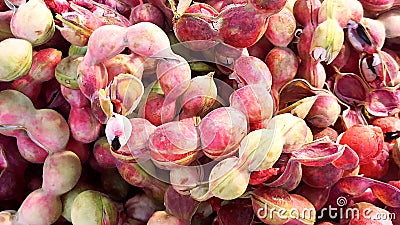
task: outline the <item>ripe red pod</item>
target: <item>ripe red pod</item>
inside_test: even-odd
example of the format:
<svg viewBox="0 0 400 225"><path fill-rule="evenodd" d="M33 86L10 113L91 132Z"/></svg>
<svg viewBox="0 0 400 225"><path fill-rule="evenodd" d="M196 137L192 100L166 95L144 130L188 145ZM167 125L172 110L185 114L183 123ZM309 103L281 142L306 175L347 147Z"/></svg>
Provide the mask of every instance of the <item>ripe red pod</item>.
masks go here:
<svg viewBox="0 0 400 225"><path fill-rule="evenodd" d="M245 136L247 133L248 129L246 116L240 111L232 107L221 107L212 111L205 116L201 121L198 127L199 131L202 149L205 154L209 157L213 159L221 158L225 158L230 156L237 152L240 142Z"/></svg>
<svg viewBox="0 0 400 225"><path fill-rule="evenodd" d="M164 25L165 21L164 16L160 9L150 3L143 3L145 4L140 4L136 6L131 10L131 15L130 13L129 19L132 24L135 24L141 22L150 22L155 24L164 29Z"/></svg>
<svg viewBox="0 0 400 225"><path fill-rule="evenodd" d="M265 59L266 64L270 71L272 76L272 89L279 91L281 87L285 85L289 81L293 79L296 75L299 65L299 60L293 51L289 48L274 47L268 54Z"/></svg>
<svg viewBox="0 0 400 225"><path fill-rule="evenodd" d="M218 18L219 28L219 37L227 44L237 48L246 48L255 44L262 36L264 34L267 27L267 19L269 15L259 12L247 4L240 4L229 7L228 5L225 10L222 10Z"/></svg>
<svg viewBox="0 0 400 225"><path fill-rule="evenodd" d="M377 126L381 128L384 134L385 138L385 142L391 142L398 138L399 138L400 132L400 120L398 117L394 117L392 116L390 117L382 117L374 119L371 123L371 125Z"/></svg>
<svg viewBox="0 0 400 225"><path fill-rule="evenodd" d="M213 7L205 3L194 3L184 12L188 15L183 14L180 18L174 21L173 29L175 33L177 39L192 50L203 50L211 47L215 45L218 35L218 30L214 27L212 18L216 18L219 14ZM198 14L198 16L190 15L191 14Z"/></svg>
<svg viewBox="0 0 400 225"><path fill-rule="evenodd" d="M144 106L139 110L141 110L139 115L146 119L153 124L153 125L158 126L165 123L170 122L174 119L176 110L176 102L174 101L167 103L165 96L161 94L153 92L151 92L147 97Z"/></svg>
<svg viewBox="0 0 400 225"><path fill-rule="evenodd" d="M273 45L281 47L286 47L292 40L294 36L296 28L296 21L294 15L289 9L285 8L279 12L271 16L268 20L268 25L265 34L267 38Z"/></svg>
<svg viewBox="0 0 400 225"><path fill-rule="evenodd" d="M356 152L359 157L360 161L360 165L368 163L369 161L378 156L383 149L383 145L384 139L382 129L378 127L372 126L358 125L354 125L344 132L342 136L339 141L340 144L346 144Z"/></svg>
<svg viewBox="0 0 400 225"><path fill-rule="evenodd" d="M274 103L273 99L271 95L266 88L261 85L247 85L233 92L230 97L230 106L239 110L245 114L247 118L249 123L254 123L265 122L271 118L274 112Z"/></svg>
<svg viewBox="0 0 400 225"><path fill-rule="evenodd" d="M154 163L161 168L170 169L184 165L188 165L196 159L200 152L199 150L200 142L198 131L194 125L184 121L171 121L173 122L166 123L156 128L152 134L149 137L150 156Z"/></svg>

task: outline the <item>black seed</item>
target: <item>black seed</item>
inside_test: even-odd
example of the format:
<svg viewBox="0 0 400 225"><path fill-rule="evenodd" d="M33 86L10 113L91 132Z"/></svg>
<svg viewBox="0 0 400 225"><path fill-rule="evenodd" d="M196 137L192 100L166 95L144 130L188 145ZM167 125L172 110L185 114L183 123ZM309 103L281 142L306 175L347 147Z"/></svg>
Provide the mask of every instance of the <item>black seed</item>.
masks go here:
<svg viewBox="0 0 400 225"><path fill-rule="evenodd" d="M399 132L386 132L385 135L385 142L390 142L400 137L400 136Z"/></svg>
<svg viewBox="0 0 400 225"><path fill-rule="evenodd" d="M113 149L114 150L119 150L121 146L119 139L119 138L120 137L116 136L115 137L112 141L111 146Z"/></svg>
<svg viewBox="0 0 400 225"><path fill-rule="evenodd" d="M372 43L367 34L367 32L365 28L360 24L359 23L356 29L357 33L361 39L369 45L372 45Z"/></svg>
<svg viewBox="0 0 400 225"><path fill-rule="evenodd" d="M373 65L374 58L371 54L371 56L367 56L366 58L366 62L369 70L370 69L374 75L375 73L376 75L376 71L374 66Z"/></svg>

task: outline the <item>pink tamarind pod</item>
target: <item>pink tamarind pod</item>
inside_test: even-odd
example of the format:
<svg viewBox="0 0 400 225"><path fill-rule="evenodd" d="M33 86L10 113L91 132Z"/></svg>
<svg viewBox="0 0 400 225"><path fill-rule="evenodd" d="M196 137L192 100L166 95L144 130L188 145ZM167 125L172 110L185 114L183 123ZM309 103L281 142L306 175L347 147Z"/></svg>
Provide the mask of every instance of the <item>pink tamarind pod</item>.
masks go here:
<svg viewBox="0 0 400 225"><path fill-rule="evenodd" d="M43 178L42 189L49 194L59 196L71 190L77 183L81 175L82 168L81 163L79 158L76 154L71 151L67 151L57 152L49 155L46 159L43 166Z"/></svg>
<svg viewBox="0 0 400 225"><path fill-rule="evenodd" d="M198 76L191 79L188 89L185 92L181 97L182 110L183 110L181 115L183 114L187 117L201 116L207 112L212 106L216 100L217 96L217 87L214 81L213 76L213 72L203 76Z"/></svg>
<svg viewBox="0 0 400 225"><path fill-rule="evenodd" d="M200 140L198 132L195 125L181 121L171 121L173 122L166 123L156 128L149 138L150 155L153 162L160 168L170 169L181 166L188 165L195 160L201 152L199 148L200 144Z"/></svg>
<svg viewBox="0 0 400 225"><path fill-rule="evenodd" d="M147 96L146 101L139 114L141 115L155 126L158 126L165 123L170 122L175 118L176 106L176 102L174 101L170 102L172 103L167 103L166 100L165 95L153 92L152 92Z"/></svg>
<svg viewBox="0 0 400 225"><path fill-rule="evenodd" d="M114 57L110 59L105 61L104 64L107 70L108 76L108 82L110 83L114 78L120 74L131 74L138 78L138 79L142 79L143 73L145 68L144 64L145 62L146 61L144 57L134 54L127 55L125 54L119 54Z"/></svg>
<svg viewBox="0 0 400 225"><path fill-rule="evenodd" d="M218 39L218 30L213 26L214 20L213 22L212 18L217 17L219 13L215 9L209 5L205 3L194 3L186 9L185 14L179 17L179 19L174 20L174 24L173 29L176 36L179 41L193 50L203 50L213 46L218 42L214 41ZM196 14L199 16L191 15L189 14Z"/></svg>
<svg viewBox="0 0 400 225"><path fill-rule="evenodd" d="M127 29L128 28L115 25L104 25L94 30L89 38L87 46L87 51L83 59L85 63L90 66L95 64L102 63L105 61L114 57L120 53L125 49L127 43L124 42Z"/></svg>
<svg viewBox="0 0 400 225"><path fill-rule="evenodd" d="M32 140L24 130L19 130L14 129L10 130L4 130L0 131L1 134L8 136L15 137L17 140L17 145L19 153L25 160L31 163L35 163L39 164L44 163L45 160L49 153L44 149Z"/></svg>
<svg viewBox="0 0 400 225"><path fill-rule="evenodd" d="M61 60L62 52L56 49L52 48L48 48L39 51L33 55L32 65L29 72L24 76L19 79L12 82L11 87L12 88L19 91L23 93L33 101L38 97L42 83L51 79L55 77L55 69L57 65Z"/></svg>
<svg viewBox="0 0 400 225"><path fill-rule="evenodd" d="M149 22L153 23L157 25L161 28L165 27L164 26L165 21L164 16L160 9L150 3L143 3L145 4L140 4L134 7L131 11L131 13L129 17L131 23L134 24L141 22Z"/></svg>
<svg viewBox="0 0 400 225"><path fill-rule="evenodd" d="M149 22L141 22L131 26L127 28L124 39L125 43L130 50L135 53L143 56L152 57L158 57L175 58L173 53L170 47L170 42L167 35L161 28L154 24Z"/></svg>
<svg viewBox="0 0 400 225"><path fill-rule="evenodd" d="M272 78L272 89L279 91L281 87L294 78L297 72L299 64L299 60L298 58L291 49L287 48L275 47L268 53L265 59L266 64L270 70Z"/></svg>
<svg viewBox="0 0 400 225"><path fill-rule="evenodd" d="M51 109L35 109L30 99L20 92L13 90L5 90L0 92L0 124L3 128L10 129L20 129L25 130L31 139L47 151L54 152L64 150L69 138L69 126L61 114Z"/></svg>
<svg viewBox="0 0 400 225"><path fill-rule="evenodd" d="M176 59L161 59L157 65L156 74L162 90L168 101L176 100L179 96L183 94L189 86L189 81L191 78L191 70L189 65L187 61L183 57L176 55Z"/></svg>
<svg viewBox="0 0 400 225"><path fill-rule="evenodd" d="M46 225L50 225L57 221L57 219L61 216L62 210L62 203L59 196L54 195L46 192L42 189L37 189L29 194L21 205L17 212L15 216L15 220L16 224Z"/></svg>
<svg viewBox="0 0 400 225"><path fill-rule="evenodd" d="M281 11L269 17L268 22L267 28L265 32L265 35L267 38L273 45L281 47L286 47L292 40L294 36L296 28L296 21L294 16L292 12L287 8L283 8Z"/></svg>
<svg viewBox="0 0 400 225"><path fill-rule="evenodd" d="M201 147L205 155L212 159L223 158L231 156L237 152L241 140L244 138L248 131L248 125L246 115L240 111L232 107L220 107L208 113L201 121L198 127L201 143Z"/></svg>
<svg viewBox="0 0 400 225"><path fill-rule="evenodd" d="M96 161L99 165L100 167L105 168L112 168L116 167L116 158L111 153L111 149L106 137L100 137L95 143L93 147L93 155Z"/></svg>
<svg viewBox="0 0 400 225"><path fill-rule="evenodd" d="M78 69L78 82L79 88L82 92L88 99L92 99L94 93L102 88L105 88L108 82L108 74L106 68L103 63L101 63L94 65L90 65L86 63L84 61L79 64Z"/></svg>
<svg viewBox="0 0 400 225"><path fill-rule="evenodd" d="M261 59L251 56L240 56L233 64L234 68L234 72L229 76L231 79L235 79L238 83L240 87L251 84L261 84L268 90L270 90L272 83L272 76L270 71L268 67Z"/></svg>
<svg viewBox="0 0 400 225"><path fill-rule="evenodd" d="M230 7L228 5L226 9L222 10L218 16L217 23L219 27L218 32L219 36L223 41L225 43L237 48L245 48L251 46L257 42L263 35L267 27L267 22L268 14L259 12L249 4L236 4Z"/></svg>
<svg viewBox="0 0 400 225"><path fill-rule="evenodd" d="M79 89L78 90L70 89L62 85L61 86L61 91L63 95L70 104L71 105L71 109L69 114L68 123L69 124L72 137L79 142L88 143L92 142L98 138L102 124L97 120L93 114L91 109L89 100L85 97Z"/></svg>
<svg viewBox="0 0 400 225"><path fill-rule="evenodd" d="M90 107L84 107L82 108L71 108L69 116L68 122L70 126L71 134L74 139L83 143L89 143L95 141L98 137L100 133L102 124L95 118Z"/></svg>
<svg viewBox="0 0 400 225"><path fill-rule="evenodd" d="M271 119L274 112L274 101L271 95L266 88L261 85L248 85L236 90L231 94L230 99L230 106L239 110L245 114L249 123L254 123L265 122L270 119Z"/></svg>

